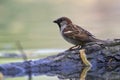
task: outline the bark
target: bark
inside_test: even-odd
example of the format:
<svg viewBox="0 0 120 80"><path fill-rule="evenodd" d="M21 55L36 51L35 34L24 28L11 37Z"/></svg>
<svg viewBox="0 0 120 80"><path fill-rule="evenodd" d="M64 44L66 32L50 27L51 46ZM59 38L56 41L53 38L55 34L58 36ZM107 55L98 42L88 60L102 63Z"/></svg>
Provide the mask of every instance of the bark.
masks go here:
<svg viewBox="0 0 120 80"><path fill-rule="evenodd" d="M75 78L76 80L79 79L81 74L84 69L85 68L83 63L80 57L79 49L85 49L86 51L87 59L91 62L92 66L92 68L90 69L88 69L89 73L87 74L89 75L87 78L94 76L103 78L101 79L104 80L104 79L108 78L102 75L106 74L106 71L109 71L109 75L113 74L113 69L118 75L116 76L120 75L120 43L120 39L115 39L115 40L103 42L95 42L89 43L85 45L81 48L77 48L72 50L67 50L58 54L59 55L50 56L46 58L32 61L33 60L28 61L12 63L5 64L1 64L0 67L0 72L2 72L4 76L9 76L13 77L29 75L41 75L46 74L44 75L49 75L53 76L56 75L61 79L73 79ZM114 79L120 79L118 77ZM112 77L111 75L109 78ZM87 69L86 71L87 73Z"/></svg>

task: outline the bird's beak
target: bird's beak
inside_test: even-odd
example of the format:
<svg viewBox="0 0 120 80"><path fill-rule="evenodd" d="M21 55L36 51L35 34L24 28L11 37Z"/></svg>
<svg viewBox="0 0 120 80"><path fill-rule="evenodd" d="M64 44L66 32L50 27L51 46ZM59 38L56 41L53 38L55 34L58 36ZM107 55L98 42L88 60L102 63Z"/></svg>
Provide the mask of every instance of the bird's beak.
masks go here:
<svg viewBox="0 0 120 80"><path fill-rule="evenodd" d="M52 21L55 23L58 23L58 21L56 20Z"/></svg>

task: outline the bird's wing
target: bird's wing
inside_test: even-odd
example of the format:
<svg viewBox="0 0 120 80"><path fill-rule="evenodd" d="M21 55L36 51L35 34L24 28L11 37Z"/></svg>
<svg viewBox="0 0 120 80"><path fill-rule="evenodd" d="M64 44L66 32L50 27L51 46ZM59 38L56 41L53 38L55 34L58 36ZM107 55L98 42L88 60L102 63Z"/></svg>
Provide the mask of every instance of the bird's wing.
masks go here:
<svg viewBox="0 0 120 80"><path fill-rule="evenodd" d="M77 28L83 32L81 33L84 33L90 36L95 36L93 35L89 32L81 27L77 25L76 26Z"/></svg>
<svg viewBox="0 0 120 80"><path fill-rule="evenodd" d="M65 29L63 34L67 37L78 40L83 41L89 41L90 40L89 37L94 35L91 34L91 33L76 25L68 25L66 29Z"/></svg>

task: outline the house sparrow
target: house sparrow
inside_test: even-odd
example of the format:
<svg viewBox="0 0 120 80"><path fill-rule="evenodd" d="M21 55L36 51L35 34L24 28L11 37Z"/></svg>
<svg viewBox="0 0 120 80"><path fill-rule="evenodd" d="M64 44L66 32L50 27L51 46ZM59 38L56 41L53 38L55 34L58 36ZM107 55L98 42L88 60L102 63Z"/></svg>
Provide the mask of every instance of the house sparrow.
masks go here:
<svg viewBox="0 0 120 80"><path fill-rule="evenodd" d="M58 19L53 21L53 22L58 24L60 31L60 32L64 39L70 43L74 44L76 46L82 46L87 43L92 42L98 42L102 40L100 40L95 38L91 33L86 30L85 30L79 26L72 23L72 22L69 18L65 17L60 17L62 18L58 18Z"/></svg>
<svg viewBox="0 0 120 80"><path fill-rule="evenodd" d="M53 22L56 23L57 23L59 27L61 35L62 35L64 39L70 43L74 44L76 46L74 46L68 49L70 50L77 46L80 47L81 45L81 47L87 43L92 42L100 42L103 40L96 39L91 33L86 30L85 30L79 26L72 23L72 22L69 18L65 17L60 17L62 18L59 18ZM85 49L80 49L80 56L83 62L86 66L91 66L91 64L87 58L85 53Z"/></svg>

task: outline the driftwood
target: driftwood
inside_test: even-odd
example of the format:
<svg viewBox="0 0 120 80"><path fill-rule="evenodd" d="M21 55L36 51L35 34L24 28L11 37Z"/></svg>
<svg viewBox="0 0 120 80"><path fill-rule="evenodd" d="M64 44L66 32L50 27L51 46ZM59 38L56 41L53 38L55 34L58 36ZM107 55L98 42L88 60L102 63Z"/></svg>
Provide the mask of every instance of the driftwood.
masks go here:
<svg viewBox="0 0 120 80"><path fill-rule="evenodd" d="M79 50L82 48L77 48L73 50L67 50L58 54L59 55L50 56L46 58L32 61L33 60L29 61L20 62L5 64L1 64L0 67L0 72L5 76L9 76L13 77L29 75L29 74L36 75L41 75L45 74L46 75L53 76L57 75L59 77L57 78L63 79L78 80L81 78L85 78L86 74L88 75L87 78L94 76L96 78L100 77L102 79L100 80L105 80L109 77L110 78L114 76L110 76L112 73L113 75L113 71L117 73L116 77L113 78L115 79L120 79L119 74L120 76L120 40L118 39L114 39L116 40L109 41L103 42L105 43L99 42L95 42L89 43L83 46L82 49L85 49L86 51L87 58L90 62L92 65L92 67L83 67L85 66L82 61L80 55ZM106 74L106 72L106 71L110 71L107 74L108 76L102 76Z"/></svg>

